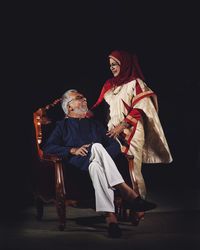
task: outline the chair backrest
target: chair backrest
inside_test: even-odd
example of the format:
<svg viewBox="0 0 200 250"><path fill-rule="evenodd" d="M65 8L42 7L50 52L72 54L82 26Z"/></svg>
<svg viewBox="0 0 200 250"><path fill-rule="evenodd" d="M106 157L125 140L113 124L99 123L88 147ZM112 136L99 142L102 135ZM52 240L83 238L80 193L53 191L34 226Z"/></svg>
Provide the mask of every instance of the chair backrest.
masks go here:
<svg viewBox="0 0 200 250"><path fill-rule="evenodd" d="M54 113L53 116L51 111L54 110L52 109L59 105L61 100L62 99L56 99L55 101L47 105L36 110L33 114L33 119L35 131L36 143L38 157L41 159L43 159L43 153L42 146L45 142L48 136L52 130L55 124L56 117L57 115L57 119L60 117L61 111L57 113L58 109L56 109L56 112L52 112Z"/></svg>

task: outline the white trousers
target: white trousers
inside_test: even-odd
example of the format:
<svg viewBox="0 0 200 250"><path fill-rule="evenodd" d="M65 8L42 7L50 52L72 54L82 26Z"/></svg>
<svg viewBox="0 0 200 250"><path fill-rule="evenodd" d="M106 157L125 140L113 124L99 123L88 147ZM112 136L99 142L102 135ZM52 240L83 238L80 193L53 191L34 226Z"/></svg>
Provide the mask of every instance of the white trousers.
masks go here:
<svg viewBox="0 0 200 250"><path fill-rule="evenodd" d="M114 162L103 146L99 143L94 143L91 148L91 154L89 167L89 171L90 177L92 181L95 192L96 209L97 213L98 211L107 212L115 212L114 201L114 190L113 186L124 182L124 180L118 170Z"/></svg>

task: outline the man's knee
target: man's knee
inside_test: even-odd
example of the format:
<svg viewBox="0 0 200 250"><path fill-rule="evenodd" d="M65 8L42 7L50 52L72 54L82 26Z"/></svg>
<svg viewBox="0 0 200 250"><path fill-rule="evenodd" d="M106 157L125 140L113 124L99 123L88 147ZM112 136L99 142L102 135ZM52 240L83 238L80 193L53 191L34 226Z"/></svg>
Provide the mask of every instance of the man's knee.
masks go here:
<svg viewBox="0 0 200 250"><path fill-rule="evenodd" d="M97 176L102 172L102 168L101 165L96 162L92 162L89 166L89 171L90 175Z"/></svg>
<svg viewBox="0 0 200 250"><path fill-rule="evenodd" d="M92 148L99 150L102 150L100 149L104 148L102 144L100 143L94 143L92 146Z"/></svg>

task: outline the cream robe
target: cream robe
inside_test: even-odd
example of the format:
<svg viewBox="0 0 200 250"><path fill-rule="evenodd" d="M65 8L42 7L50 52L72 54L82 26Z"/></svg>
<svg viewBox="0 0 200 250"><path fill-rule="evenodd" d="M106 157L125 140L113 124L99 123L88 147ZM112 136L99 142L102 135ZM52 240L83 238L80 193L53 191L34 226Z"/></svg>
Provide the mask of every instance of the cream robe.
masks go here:
<svg viewBox="0 0 200 250"><path fill-rule="evenodd" d="M134 178L137 183L138 184L141 196L145 197L146 193L146 190L144 182L141 171L141 163L169 163L173 160L159 119L157 111L158 111L157 99L155 95L151 96L148 96L143 98L136 103L133 108L136 108L140 110L142 115L142 119L137 122L136 128L132 127L128 129L124 129L124 133L126 134L126 141L131 141L127 143L129 144L127 155L134 155ZM110 118L108 122L108 128L109 130L120 123L127 116L129 112L125 106L123 100L127 105L131 107L134 100L138 98L138 96L147 93L153 93L141 79L137 79L137 83L138 82L143 92L136 96L136 80L133 80L123 85L119 86L115 89L111 89L106 92L104 96L105 101L109 104L109 112ZM122 144L121 147L123 153L126 150Z"/></svg>

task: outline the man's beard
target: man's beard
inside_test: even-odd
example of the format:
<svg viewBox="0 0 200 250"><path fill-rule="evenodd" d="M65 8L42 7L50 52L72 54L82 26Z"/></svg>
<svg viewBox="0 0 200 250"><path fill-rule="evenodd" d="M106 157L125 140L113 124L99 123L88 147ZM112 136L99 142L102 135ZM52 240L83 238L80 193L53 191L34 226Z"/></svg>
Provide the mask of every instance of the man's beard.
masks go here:
<svg viewBox="0 0 200 250"><path fill-rule="evenodd" d="M77 114L81 115L86 113L88 110L88 108L86 107L82 107L78 108L74 108L74 110L73 111Z"/></svg>

